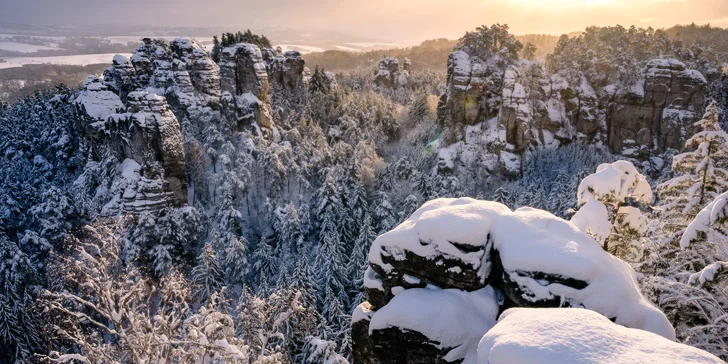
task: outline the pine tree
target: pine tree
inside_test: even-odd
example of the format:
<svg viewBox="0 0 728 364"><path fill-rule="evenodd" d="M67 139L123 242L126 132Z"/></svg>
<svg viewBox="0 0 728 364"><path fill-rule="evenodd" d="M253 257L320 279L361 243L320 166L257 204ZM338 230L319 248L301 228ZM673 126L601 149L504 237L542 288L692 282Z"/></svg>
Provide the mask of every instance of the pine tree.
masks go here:
<svg viewBox="0 0 728 364"><path fill-rule="evenodd" d="M707 108L703 118L694 125L703 128L685 142L685 149L695 148L695 150L677 155L673 158L672 169L678 176L658 186L657 190L662 200L661 207L669 217L675 217L685 223L696 216L699 210L721 193L728 190L728 134L719 127L718 120L718 111L717 104L714 99Z"/></svg>
<svg viewBox="0 0 728 364"><path fill-rule="evenodd" d="M415 195L410 194L406 198L402 207L402 210L400 214L400 222L404 221L410 217L420 206L420 203Z"/></svg>
<svg viewBox="0 0 728 364"><path fill-rule="evenodd" d="M308 258L303 256L298 259L291 281L290 288L299 293L299 304L304 310L296 313L291 319L292 330L290 332L291 343L293 347L293 351L292 355L295 357L300 355L306 342L306 338L315 334L318 326L322 319L316 305L316 292L313 282L314 278L313 273L309 267L307 262Z"/></svg>
<svg viewBox="0 0 728 364"><path fill-rule="evenodd" d="M368 195L365 186L360 182L359 178L357 178L351 190L350 204L351 214L356 220L360 221L369 210Z"/></svg>
<svg viewBox="0 0 728 364"><path fill-rule="evenodd" d="M386 192L380 191L378 200L376 205L374 209L374 214L377 218L378 222L378 230L380 234L385 233L391 230L395 227L398 220L399 220L395 214L394 209L389 201L389 197Z"/></svg>
<svg viewBox="0 0 728 364"><path fill-rule="evenodd" d="M18 343L20 339L19 324L17 320L16 310L11 301L5 294L0 293L0 345L0 354L3 354L3 358L15 358Z"/></svg>
<svg viewBox="0 0 728 364"><path fill-rule="evenodd" d="M207 300L211 295L219 291L223 286L223 272L218 263L217 258L210 244L206 244L202 252L198 257L198 264L192 271L192 281L199 286L201 290L199 296L201 301Z"/></svg>
<svg viewBox="0 0 728 364"><path fill-rule="evenodd" d="M318 64L315 68L313 73L309 82L309 89L311 93L319 92L328 95L330 92L330 82L326 74L324 69L319 69Z"/></svg>
<svg viewBox="0 0 728 364"><path fill-rule="evenodd" d="M213 35L213 46L210 55L214 62L219 63L220 61L221 46L217 36L216 34L214 37Z"/></svg>
<svg viewBox="0 0 728 364"><path fill-rule="evenodd" d="M252 258L253 263L254 273L257 273L257 280L260 287L264 282L268 283L267 281L275 277L276 262L276 258L273 254L273 248L268 243L266 237L262 237Z"/></svg>
<svg viewBox="0 0 728 364"><path fill-rule="evenodd" d="M249 266L247 258L247 248L249 244L247 240L243 237L238 238L234 235L229 235L227 239L227 247L225 248L224 273L225 281L232 285L238 285L242 286L245 284L249 269Z"/></svg>
<svg viewBox="0 0 728 364"><path fill-rule="evenodd" d="M342 337L348 326L347 317L344 312L344 308L342 303L338 296L332 291L330 287L327 287L325 292L323 306L322 314L324 318L325 327L323 329L325 337L330 340L339 341Z"/></svg>
<svg viewBox="0 0 728 364"><path fill-rule="evenodd" d="M236 331L236 337L240 338L250 346L253 352L260 352L260 335L263 329L264 324L262 314L264 302L253 293L250 288L246 286L243 290L238 303L237 311L238 311Z"/></svg>
<svg viewBox="0 0 728 364"><path fill-rule="evenodd" d="M372 243L376 238L376 234L371 224L371 220L370 215L366 214L361 225L358 235L354 243L353 251L349 260L348 270L348 276L351 283L349 291L352 298L351 303L352 308L364 301L363 279L364 273L368 267L368 255Z"/></svg>
<svg viewBox="0 0 728 364"><path fill-rule="evenodd" d="M320 228L318 249L314 263L314 269L318 282L318 289L319 295L324 294L327 287L331 288L341 300L347 300L346 287L346 275L343 257L344 257L343 246L339 238L339 236L330 214L325 214ZM323 301L323 297L318 297Z"/></svg>
<svg viewBox="0 0 728 364"><path fill-rule="evenodd" d="M500 187L494 191L492 198L493 201L498 202L512 208L513 206L512 202L513 202L511 194L507 189L503 187Z"/></svg>
<svg viewBox="0 0 728 364"><path fill-rule="evenodd" d="M432 186L425 173L420 173L417 182L415 189L423 196L424 201L429 201L432 193Z"/></svg>

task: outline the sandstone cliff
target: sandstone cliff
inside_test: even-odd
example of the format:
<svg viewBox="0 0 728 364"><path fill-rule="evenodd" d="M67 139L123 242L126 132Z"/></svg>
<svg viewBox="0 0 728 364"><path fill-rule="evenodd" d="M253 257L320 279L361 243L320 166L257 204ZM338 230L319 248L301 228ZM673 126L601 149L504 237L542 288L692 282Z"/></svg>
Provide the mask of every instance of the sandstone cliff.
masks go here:
<svg viewBox="0 0 728 364"><path fill-rule="evenodd" d="M447 88L438 105L438 120L446 130L441 146L441 168L453 168L456 160L469 162L484 150L490 151L491 169L504 168L507 172L517 174L520 167L518 157L528 150L552 147L573 143L605 145L615 154L651 163L651 159L670 149L679 150L691 133L692 125L701 114L708 84L699 71L687 69L683 63L672 59L656 59L647 63L638 82L630 85L610 85L596 89L579 72L565 72L550 74L540 62L523 60L504 62L496 57L484 59L461 50L457 50L448 57Z"/></svg>

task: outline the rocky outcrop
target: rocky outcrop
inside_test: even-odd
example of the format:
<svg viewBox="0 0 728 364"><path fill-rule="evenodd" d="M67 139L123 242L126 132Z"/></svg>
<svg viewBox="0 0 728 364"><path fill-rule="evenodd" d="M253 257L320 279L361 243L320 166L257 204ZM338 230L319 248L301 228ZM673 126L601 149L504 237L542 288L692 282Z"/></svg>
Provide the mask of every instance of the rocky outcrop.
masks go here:
<svg viewBox="0 0 728 364"><path fill-rule="evenodd" d="M225 105L223 114L234 120L227 120L233 123L239 131L246 126L257 126L261 128L269 129L272 125L272 119L270 111L269 94L270 87L266 67L260 50L256 45L242 43L224 49L221 54L220 66L221 88Z"/></svg>
<svg viewBox="0 0 728 364"><path fill-rule="evenodd" d="M273 84L289 90L297 90L304 86L304 74L305 62L299 51L288 51L277 55L271 62L271 81Z"/></svg>
<svg viewBox="0 0 728 364"><path fill-rule="evenodd" d="M271 107L277 118L285 123L295 120L299 120L304 111L307 104L308 96L308 73L310 73L305 65L305 61L299 51L289 51L283 52L280 49L276 50L268 50L272 56L264 56L267 66L269 72L271 88Z"/></svg>
<svg viewBox="0 0 728 364"><path fill-rule="evenodd" d="M653 152L661 153L668 149L681 150L685 143L686 138L694 133L692 124L699 120L702 114L704 99L707 88L707 81L699 71L686 69L684 63L669 59L657 59L649 62L645 68L644 81L625 91L620 92L609 102L606 117L609 146L614 153L646 159Z"/></svg>
<svg viewBox="0 0 728 364"><path fill-rule="evenodd" d="M265 58L257 46L243 43L223 49L219 67L201 45L189 38L177 38L168 43L158 40L145 39L130 58L116 54L111 67L104 71L104 77L89 76L74 102L81 116L77 127L87 139L91 157L98 161L109 151L122 161L120 173L109 188L115 196L103 209L108 214L128 212L157 211L168 206L178 206L186 203L185 164L181 125L190 125L184 121L211 120L219 121L218 130L227 133L248 130L266 137L279 135L273 125L270 100L272 95L282 100L298 100L293 95L299 95L304 102L307 94L304 61L299 52L285 52L265 50ZM204 113L212 118L189 118L193 113ZM199 125L203 129L208 125Z"/></svg>
<svg viewBox="0 0 728 364"><path fill-rule="evenodd" d="M217 66L203 47L193 40L186 38L177 38L167 44L144 38L144 44L133 53L130 59L119 55L115 56L113 66L106 70L104 76L104 82L113 90L118 93L122 101L126 103L126 98L129 93L136 90L145 90L165 97L175 115L180 119L185 118L191 109L202 107L209 107L216 111L219 107L220 91L220 78Z"/></svg>
<svg viewBox="0 0 728 364"><path fill-rule="evenodd" d="M136 72L129 58L116 54L112 60L112 66L104 71L104 84L111 90L118 94L122 102L126 102L126 95L136 88L135 80L136 76Z"/></svg>
<svg viewBox="0 0 728 364"><path fill-rule="evenodd" d="M89 75L84 81L82 89L74 100L74 104L78 107L80 113L88 116L93 121L103 121L108 115L122 111L126 108L117 94L109 90L107 86L103 83L103 79L94 75Z"/></svg>
<svg viewBox="0 0 728 364"><path fill-rule="evenodd" d="M134 180L123 191L124 212L156 211L168 206L180 206L187 202L187 194L185 180L185 165L183 141L179 123L169 108L164 97L142 91L137 91L127 94L127 112L108 115L106 120L92 123L87 125L87 133L99 159L104 150L108 150L122 160L132 160L139 167L137 172L140 178Z"/></svg>
<svg viewBox="0 0 728 364"><path fill-rule="evenodd" d="M701 114L707 82L698 71L686 69L685 65L676 60L660 59L648 62L639 81L634 85L611 85L599 88L592 87L583 75L577 72L550 74L540 62L523 60L503 61L495 56L491 60L473 56L462 50L457 50L448 57L447 88L438 105L438 121L448 130L441 144L449 148L448 155L471 155L478 150L489 150L499 162L493 168L502 167L508 172L517 172L518 168L508 161L514 155L521 155L524 151L575 143L606 145L615 153L645 161L669 149L681 150L685 138L692 134L692 125Z"/></svg>
<svg viewBox="0 0 728 364"><path fill-rule="evenodd" d="M369 256L369 267L363 277L368 299L352 313L352 333L354 358L357 363L416 363L473 362L479 340L495 324L500 313L511 307L577 307L595 311L620 325L649 331L673 340L675 334L665 315L647 301L638 288L634 272L628 264L614 258L574 225L547 212L530 208L523 208L513 211L499 203L462 198L430 200L398 227L378 237L373 243Z"/></svg>
<svg viewBox="0 0 728 364"><path fill-rule="evenodd" d="M406 57L401 68L398 59L392 57L388 57L381 60L378 64L374 77L374 84L380 87L391 89L395 89L406 86L409 81L409 73L411 65L411 61Z"/></svg>

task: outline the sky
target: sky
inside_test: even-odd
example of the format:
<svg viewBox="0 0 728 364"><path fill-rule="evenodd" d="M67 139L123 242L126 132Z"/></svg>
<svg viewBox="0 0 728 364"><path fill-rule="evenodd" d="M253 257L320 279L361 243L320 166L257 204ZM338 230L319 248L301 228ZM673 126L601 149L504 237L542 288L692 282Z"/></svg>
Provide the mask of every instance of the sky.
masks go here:
<svg viewBox="0 0 728 364"><path fill-rule="evenodd" d="M454 39L482 24L506 23L514 34L538 33L559 34L582 30L589 25L632 25L658 28L693 23L728 27L728 0L365 0L163 0L0 0L0 21L41 25L68 25L115 24L201 27L224 26L253 29L267 27L305 29L336 30L343 33L414 44L426 39L442 37Z"/></svg>

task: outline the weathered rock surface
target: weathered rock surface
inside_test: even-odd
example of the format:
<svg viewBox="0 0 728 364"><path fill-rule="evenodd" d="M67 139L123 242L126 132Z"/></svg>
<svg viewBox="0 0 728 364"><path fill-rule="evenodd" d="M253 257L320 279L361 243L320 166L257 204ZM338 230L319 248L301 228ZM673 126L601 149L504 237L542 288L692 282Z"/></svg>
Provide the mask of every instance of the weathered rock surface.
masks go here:
<svg viewBox="0 0 728 364"><path fill-rule="evenodd" d="M126 102L126 98L129 93L136 90L145 90L165 97L175 115L180 119L185 117L190 109L201 107L209 107L216 111L219 107L220 89L220 78L217 66L203 47L193 40L186 38L178 38L171 41L168 45L148 39L144 39L144 44L133 53L130 60L120 55L115 56L113 66L106 70L104 76L104 82L113 90L118 93L122 101Z"/></svg>
<svg viewBox="0 0 728 364"><path fill-rule="evenodd" d="M447 88L438 105L438 121L448 130L442 145L448 147L460 143L449 154L472 154L467 145L491 151L508 172L512 172L500 152L521 155L524 151L573 143L606 145L615 153L645 161L669 149L681 149L685 139L692 134L692 125L701 114L708 83L698 71L686 69L684 64L676 60L659 59L648 62L639 81L634 85L611 85L595 90L578 71L567 74L550 74L540 62L522 60L504 62L499 59L484 59L459 50L450 54L448 61Z"/></svg>
<svg viewBox="0 0 728 364"><path fill-rule="evenodd" d="M694 133L692 124L698 120L702 114L704 99L707 88L707 81L699 71L686 69L685 65L679 61L667 59L657 59L649 62L645 69L644 82L626 92L619 93L609 104L606 118L609 146L614 153L630 156L649 157L651 151L662 152L668 149L679 150L683 148L686 138Z"/></svg>
<svg viewBox="0 0 728 364"><path fill-rule="evenodd" d="M199 43L187 38L178 38L167 43L157 40L145 39L130 58L117 54L103 77L89 76L74 102L80 114L87 116L79 120L78 128L88 140L91 157L98 162L107 151L114 153L122 162L124 169L111 186L105 186L116 195L103 209L108 215L129 212L157 211L168 206L178 206L186 203L185 164L181 125L190 120L206 120L210 118L190 118L192 113L204 113L226 125L218 125L219 130L227 133L248 130L263 136L279 136L273 126L270 98L279 98L282 113L287 113L295 105L303 105L307 94L304 60L298 52L284 52L265 49L265 58L257 46L243 43L223 49L219 67Z"/></svg>
<svg viewBox="0 0 728 364"><path fill-rule="evenodd" d="M644 298L638 289L633 270L625 263L604 252L594 240L577 229L574 225L547 212L529 208L512 211L501 203L464 199L440 199L429 201L398 227L378 237L372 245L364 280L368 301L359 306L352 315L353 326L352 335L355 361L365 363L474 362L475 344L494 323L498 314L511 307L577 307L593 310L621 325L653 332L672 340L675 333L664 315Z"/></svg>
<svg viewBox="0 0 728 364"><path fill-rule="evenodd" d="M303 77L305 62L299 51L287 51L278 55L271 61L271 80L273 84L277 85L290 90L298 90L303 84Z"/></svg>
<svg viewBox="0 0 728 364"><path fill-rule="evenodd" d="M89 116L92 121L102 121L109 115L124 110L125 108L118 95L108 89L101 78L90 74L84 81L83 88L73 102L79 108L79 112Z"/></svg>
<svg viewBox="0 0 728 364"><path fill-rule="evenodd" d="M390 89L395 89L406 86L409 81L409 71L411 67L411 61L406 57L401 68L398 59L391 57L387 57L380 61L375 72L374 84L378 86Z"/></svg>
<svg viewBox="0 0 728 364"><path fill-rule="evenodd" d="M226 103L224 114L235 119L231 121L240 131L241 127L255 125L268 129L272 126L272 118L270 113L269 92L270 88L267 70L260 50L256 45L242 43L224 49L221 54L220 66L221 90Z"/></svg>
<svg viewBox="0 0 728 364"><path fill-rule="evenodd" d="M271 88L271 108L276 114L278 120L299 120L305 108L306 103L308 99L308 79L307 72L310 73L305 65L305 61L299 51L290 51L282 52L279 50L272 50L268 49L269 56L264 56L267 66L269 72Z"/></svg>
<svg viewBox="0 0 728 364"><path fill-rule="evenodd" d="M126 212L135 212L157 210L167 206L179 206L187 202L187 194L185 180L185 167L184 150L179 122L169 108L164 97L142 91L135 91L127 95L127 112L109 115L105 121L99 121L86 126L92 143L98 154L104 149L111 151L122 160L127 159L135 161L140 167L138 173L142 177L137 184L126 188L123 197Z"/></svg>

